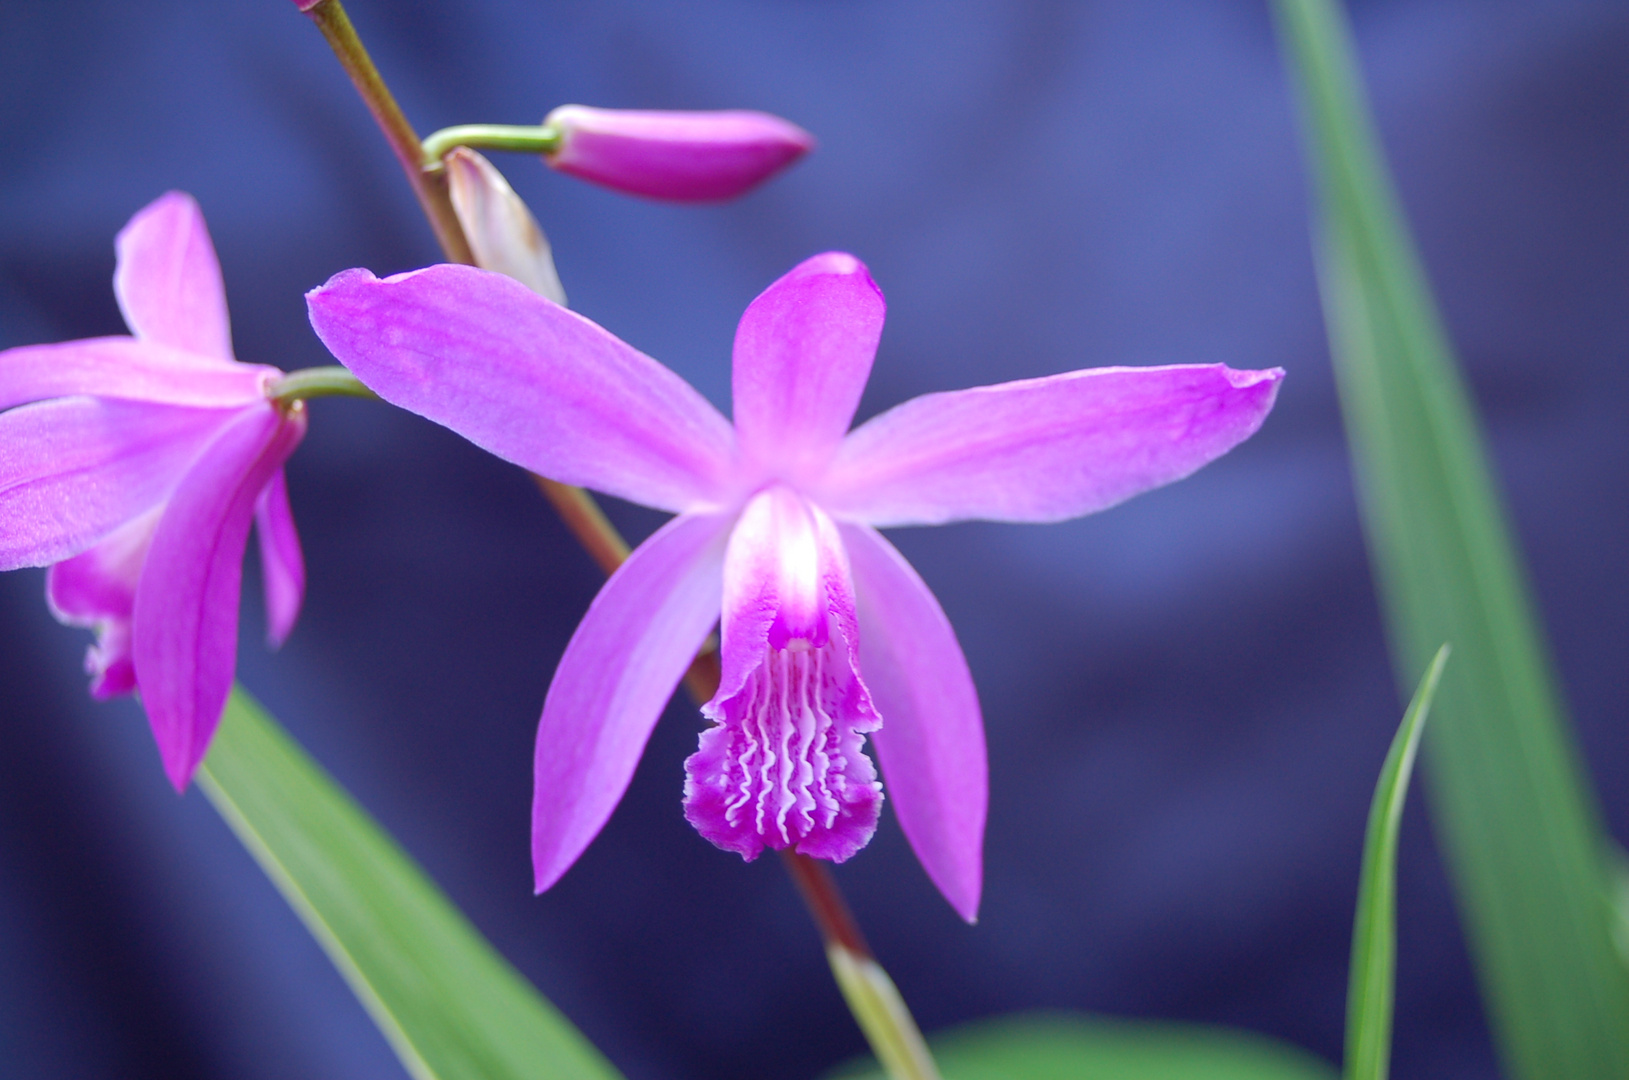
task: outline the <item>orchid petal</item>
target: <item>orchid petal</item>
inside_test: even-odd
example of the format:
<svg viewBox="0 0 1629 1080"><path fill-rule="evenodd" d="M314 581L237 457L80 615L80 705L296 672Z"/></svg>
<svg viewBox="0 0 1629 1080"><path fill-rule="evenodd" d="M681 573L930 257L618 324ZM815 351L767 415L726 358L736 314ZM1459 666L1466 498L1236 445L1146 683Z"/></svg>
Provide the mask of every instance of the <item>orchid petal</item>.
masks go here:
<svg viewBox="0 0 1629 1080"><path fill-rule="evenodd" d="M89 395L209 408L243 406L263 397L266 383L281 374L276 368L262 365L225 364L150 341L124 336L116 336L19 347L0 352L0 409L55 397Z"/></svg>
<svg viewBox="0 0 1629 1080"><path fill-rule="evenodd" d="M768 287L747 309L738 326L734 347L733 374L734 425L746 458L775 468L781 479L794 479L807 469L825 465L846 434L870 373L887 309L882 294L859 259L833 251L810 258Z"/></svg>
<svg viewBox="0 0 1629 1080"><path fill-rule="evenodd" d="M303 556L289 501L285 470L278 469L262 491L255 504L255 521L260 555L267 616L267 637L270 648L279 648L292 630L302 604L306 581Z"/></svg>
<svg viewBox="0 0 1629 1080"><path fill-rule="evenodd" d="M234 676L243 555L257 498L304 435L306 421L303 409L286 415L271 406L241 410L223 429L178 484L156 529L136 592L134 604L134 661L143 701L170 780L178 791L184 789L204 756L223 709Z"/></svg>
<svg viewBox="0 0 1629 1080"><path fill-rule="evenodd" d="M900 553L873 528L845 524L839 528L849 555L858 603L861 666L883 725L873 735L888 791L902 827L929 876L956 911L970 923L976 920L982 884L982 845L987 803L987 765L982 717L973 681L951 625L930 590Z"/></svg>
<svg viewBox="0 0 1629 1080"><path fill-rule="evenodd" d="M99 544L70 559L52 565L47 574L47 602L54 616L64 624L93 628L99 640L87 649L85 671L92 676L91 695L101 701L133 691L136 687L131 645L131 625L136 586L162 507L156 507L115 530Z"/></svg>
<svg viewBox="0 0 1629 1080"><path fill-rule="evenodd" d="M463 266L441 265L381 280L365 270L345 271L307 295L313 328L335 356L384 399L449 427L488 451L554 480L588 487L663 510L682 511L724 503L733 484L734 436L726 420L681 378L593 323L546 300L506 276Z"/></svg>
<svg viewBox="0 0 1629 1080"><path fill-rule="evenodd" d="M561 877L601 829L625 791L651 731L678 682L718 617L724 542L730 519L723 515L682 515L663 527L635 551L602 588L567 647L546 698L536 743L532 841L536 890L541 893Z"/></svg>
<svg viewBox="0 0 1629 1080"><path fill-rule="evenodd" d="M226 411L79 397L71 397L25 405L0 415L0 569L56 563L95 544L121 524L162 501L231 413Z"/></svg>
<svg viewBox="0 0 1629 1080"><path fill-rule="evenodd" d="M220 266L199 206L190 195L172 190L136 213L116 237L117 264L113 289L126 322L136 337L203 356L228 361L233 359L229 323Z"/></svg>
<svg viewBox="0 0 1629 1080"><path fill-rule="evenodd" d="M977 519L1029 522L1059 521L1100 510L1147 490L1187 476L1255 433L1273 404L1283 370L1239 371L1218 364L1141 368L1105 368L918 397L874 418L849 435L815 495L834 516L882 527Z"/></svg>

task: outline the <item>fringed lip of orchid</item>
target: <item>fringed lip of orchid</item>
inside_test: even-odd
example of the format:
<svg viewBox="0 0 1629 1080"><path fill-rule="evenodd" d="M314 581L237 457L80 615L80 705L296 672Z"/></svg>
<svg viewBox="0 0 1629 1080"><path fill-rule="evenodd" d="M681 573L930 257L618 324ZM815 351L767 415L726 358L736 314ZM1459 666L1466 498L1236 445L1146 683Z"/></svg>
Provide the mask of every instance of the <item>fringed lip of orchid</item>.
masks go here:
<svg viewBox="0 0 1629 1080"><path fill-rule="evenodd" d="M930 877L964 919L977 916L988 781L982 718L966 660L934 595L876 528L972 519L1046 523L1090 513L1191 473L1254 433L1271 409L1283 371L1237 371L1218 364L1096 369L918 397L848 430L875 356L886 309L882 294L858 259L836 251L809 258L766 289L744 312L734 343L733 423L672 372L596 325L500 275L448 264L380 280L362 269L343 272L307 296L313 326L330 350L382 398L443 424L497 455L542 475L676 513L609 578L567 647L546 697L534 757L533 855L537 890L552 886L596 835L624 793L651 730L696 650L721 619L720 692L703 710L714 723L687 764L685 813L707 838L749 858L771 846L840 861L869 840L882 796L861 743L870 734L897 818Z"/></svg>
<svg viewBox="0 0 1629 1080"><path fill-rule="evenodd" d="M139 689L169 778L178 791L186 787L207 749L230 689L235 668L241 565L252 522L259 537L270 641L279 644L291 630L302 602L305 574L282 467L303 436L308 422L301 402L275 396L284 373L270 366L240 363L234 357L219 264L200 210L191 196L172 191L138 212L117 236L114 293L132 335L19 347L0 355L0 527L0 569L48 564L47 600L59 620L97 631L85 661L95 697L109 697Z"/></svg>

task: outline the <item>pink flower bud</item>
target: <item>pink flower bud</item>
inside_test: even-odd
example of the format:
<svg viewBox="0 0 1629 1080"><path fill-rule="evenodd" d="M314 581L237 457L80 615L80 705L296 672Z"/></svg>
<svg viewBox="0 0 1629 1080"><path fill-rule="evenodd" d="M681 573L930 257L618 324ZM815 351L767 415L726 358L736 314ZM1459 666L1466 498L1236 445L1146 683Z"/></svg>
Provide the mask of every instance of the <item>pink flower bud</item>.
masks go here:
<svg viewBox="0 0 1629 1080"><path fill-rule="evenodd" d="M531 212L495 167L484 156L466 147L457 147L444 158L450 196L457 217L479 267L505 274L564 307L568 301L557 275L549 243Z"/></svg>
<svg viewBox="0 0 1629 1080"><path fill-rule="evenodd" d="M561 131L560 146L544 158L554 169L625 192L678 201L722 200L740 195L801 157L815 145L812 135L790 122L762 112L738 110L702 112L609 110L569 104L551 111L544 124Z"/></svg>

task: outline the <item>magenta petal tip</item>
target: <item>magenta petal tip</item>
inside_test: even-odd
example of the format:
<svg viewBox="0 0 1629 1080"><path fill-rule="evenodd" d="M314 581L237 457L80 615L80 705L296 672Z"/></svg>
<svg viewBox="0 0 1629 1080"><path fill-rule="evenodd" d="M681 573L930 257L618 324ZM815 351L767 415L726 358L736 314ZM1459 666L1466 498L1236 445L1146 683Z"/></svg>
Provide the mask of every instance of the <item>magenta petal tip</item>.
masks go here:
<svg viewBox="0 0 1629 1080"><path fill-rule="evenodd" d="M736 110L704 112L615 110L568 104L552 111L544 122L561 133L559 148L544 157L554 169L624 192L673 201L719 201L739 196L796 161L816 145L812 134L785 120L763 112Z"/></svg>

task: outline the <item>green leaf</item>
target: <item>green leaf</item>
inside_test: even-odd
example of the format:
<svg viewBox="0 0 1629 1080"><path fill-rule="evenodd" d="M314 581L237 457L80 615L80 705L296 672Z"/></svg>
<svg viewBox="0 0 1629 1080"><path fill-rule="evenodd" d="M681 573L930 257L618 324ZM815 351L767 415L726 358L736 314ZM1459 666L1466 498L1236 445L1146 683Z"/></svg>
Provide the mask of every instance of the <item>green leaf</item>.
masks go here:
<svg viewBox="0 0 1629 1080"><path fill-rule="evenodd" d="M1368 115L1345 18L1333 0L1274 0L1292 79L1300 99L1319 205L1317 254L1323 300L1367 534L1400 686L1414 686L1440 641L1453 641L1456 662L1443 679L1425 752L1428 788L1495 1034L1509 1074L1525 1080L1622 1080L1629 1075L1629 976L1614 953L1604 860L1605 835L1559 695L1472 407L1399 207Z"/></svg>
<svg viewBox="0 0 1629 1080"><path fill-rule="evenodd" d="M522 977L503 960L404 851L311 759L241 687L236 687L199 776L200 786L324 948L416 1080L612 1080L620 1074Z"/></svg>
<svg viewBox="0 0 1629 1080"><path fill-rule="evenodd" d="M1111 1019L1066 1013L1028 1013L982 1021L936 1035L929 1040L945 1080L1334 1080L1335 1071L1326 1062L1292 1046L1236 1029L1205 1025ZM830 1073L828 1080L885 1080L873 1061L859 1061Z"/></svg>
<svg viewBox="0 0 1629 1080"><path fill-rule="evenodd" d="M1438 651L1414 695L1384 761L1371 806L1366 830L1355 924L1349 982L1344 1075L1347 1080L1385 1080L1388 1075L1393 1011L1396 932L1396 861L1401 818L1420 738L1450 647L1446 642Z"/></svg>

